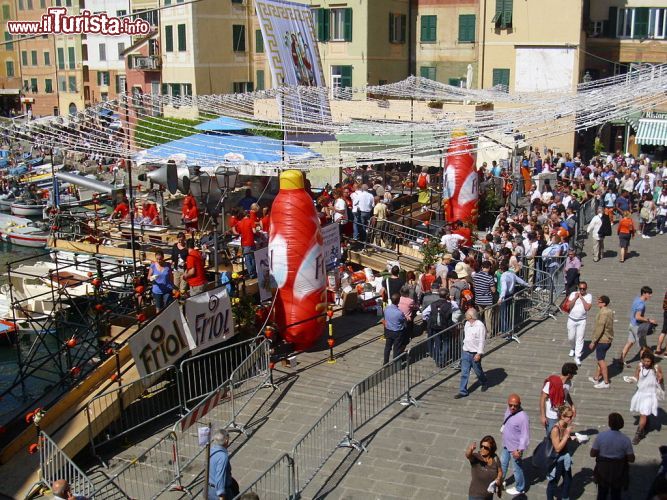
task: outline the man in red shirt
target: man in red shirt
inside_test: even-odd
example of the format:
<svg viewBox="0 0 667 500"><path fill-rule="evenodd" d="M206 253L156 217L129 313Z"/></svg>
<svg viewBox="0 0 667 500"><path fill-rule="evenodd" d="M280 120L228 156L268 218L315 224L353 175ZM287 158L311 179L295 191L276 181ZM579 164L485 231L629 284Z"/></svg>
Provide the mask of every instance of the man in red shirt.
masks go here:
<svg viewBox="0 0 667 500"><path fill-rule="evenodd" d="M251 219L250 214L246 212L245 216L232 230L233 234L240 235L242 251L244 260L244 265L249 278L256 278L256 271L254 255L255 246L255 242L254 238L257 231L256 223Z"/></svg>
<svg viewBox="0 0 667 500"><path fill-rule="evenodd" d="M129 203L127 198L123 197L122 201L119 202L114 209L110 217L110 220L118 219L122 220L126 220L129 216Z"/></svg>
<svg viewBox="0 0 667 500"><path fill-rule="evenodd" d="M473 246L472 235L470 228L466 227L461 220L456 221L455 227L452 231L453 234L457 234L465 238L462 242L462 246L470 248Z"/></svg>
<svg viewBox="0 0 667 500"><path fill-rule="evenodd" d="M188 194L183 202L182 211L182 218L186 229L196 231L198 228L198 222L199 212L195 198L192 194Z"/></svg>
<svg viewBox="0 0 667 500"><path fill-rule="evenodd" d="M183 276L185 279L190 289L190 295L192 296L203 292L208 282L204 265L204 260L201 252L194 247L194 239L189 239L187 243L188 249L188 255L186 259L185 266L186 270Z"/></svg>

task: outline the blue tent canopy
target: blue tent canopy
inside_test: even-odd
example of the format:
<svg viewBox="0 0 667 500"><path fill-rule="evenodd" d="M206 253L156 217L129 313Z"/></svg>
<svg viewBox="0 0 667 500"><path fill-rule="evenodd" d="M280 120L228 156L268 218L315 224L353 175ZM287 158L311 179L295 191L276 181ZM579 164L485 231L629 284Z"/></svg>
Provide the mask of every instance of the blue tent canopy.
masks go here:
<svg viewBox="0 0 667 500"><path fill-rule="evenodd" d="M200 124L194 127L196 130L214 132L237 131L255 128L252 124L226 116L221 116L217 118Z"/></svg>
<svg viewBox="0 0 667 500"><path fill-rule="evenodd" d="M195 134L190 136L159 145L139 153L136 158L139 161L156 161L169 159L173 155L185 155L187 163L204 165L209 164L218 164L227 161L263 163L278 162L282 161L282 141L261 136ZM306 159L320 156L307 148L285 144L285 158L293 160L298 159Z"/></svg>

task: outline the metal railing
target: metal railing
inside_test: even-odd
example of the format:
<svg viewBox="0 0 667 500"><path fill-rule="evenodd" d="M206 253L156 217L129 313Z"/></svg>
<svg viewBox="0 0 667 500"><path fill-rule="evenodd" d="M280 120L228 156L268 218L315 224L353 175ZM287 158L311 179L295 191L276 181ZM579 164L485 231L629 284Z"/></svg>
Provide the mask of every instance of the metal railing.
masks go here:
<svg viewBox="0 0 667 500"><path fill-rule="evenodd" d="M258 478L246 489L241 491L239 496L249 493L256 493L261 500L295 499L298 497L294 494L296 482L294 466L294 461L288 454L284 454L272 464L263 475Z"/></svg>
<svg viewBox="0 0 667 500"><path fill-rule="evenodd" d="M81 495L92 499L95 491L94 484L88 477L57 445L46 433L40 431L38 448L39 450L40 474L40 483L50 488L53 481L64 479L69 483L72 492L76 495Z"/></svg>

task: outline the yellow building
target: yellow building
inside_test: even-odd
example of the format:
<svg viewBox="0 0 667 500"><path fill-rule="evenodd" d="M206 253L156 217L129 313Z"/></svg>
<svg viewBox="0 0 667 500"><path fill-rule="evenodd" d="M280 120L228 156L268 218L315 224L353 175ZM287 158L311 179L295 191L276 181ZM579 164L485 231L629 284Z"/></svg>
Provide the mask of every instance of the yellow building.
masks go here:
<svg viewBox="0 0 667 500"><path fill-rule="evenodd" d="M15 113L20 112L20 102L19 97L22 85L20 70L20 65L18 49L18 44L14 43L6 43L12 41L12 37L6 30L6 22L16 18L15 5L13 1L7 0L3 0L0 4L2 11L2 21L5 26L4 31L4 38L5 44L0 47L0 52L2 59L0 62L0 115L9 116L12 109Z"/></svg>
<svg viewBox="0 0 667 500"><path fill-rule="evenodd" d="M466 86L470 64L472 71L471 88L477 88L477 61L479 45L479 0L418 0L417 7L416 51L416 75L454 86Z"/></svg>

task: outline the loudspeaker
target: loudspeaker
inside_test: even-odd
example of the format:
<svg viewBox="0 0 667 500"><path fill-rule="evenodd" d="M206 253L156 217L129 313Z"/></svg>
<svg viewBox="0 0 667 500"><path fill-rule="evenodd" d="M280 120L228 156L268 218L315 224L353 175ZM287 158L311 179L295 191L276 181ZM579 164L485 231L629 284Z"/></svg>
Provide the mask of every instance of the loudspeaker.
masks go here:
<svg viewBox="0 0 667 500"><path fill-rule="evenodd" d="M187 194L189 187L189 170L185 167L178 168L175 163L170 162L165 166L148 173L146 177L152 182L166 187L171 194L175 194L179 189L182 193Z"/></svg>

